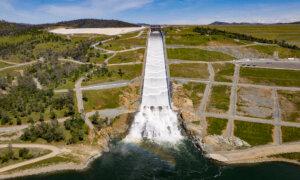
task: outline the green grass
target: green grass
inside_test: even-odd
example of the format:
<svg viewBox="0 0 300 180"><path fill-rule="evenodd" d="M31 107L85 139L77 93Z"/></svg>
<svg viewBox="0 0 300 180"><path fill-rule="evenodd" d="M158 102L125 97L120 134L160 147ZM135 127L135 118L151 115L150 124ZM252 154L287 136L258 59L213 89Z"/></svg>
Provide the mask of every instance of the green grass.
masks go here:
<svg viewBox="0 0 300 180"><path fill-rule="evenodd" d="M282 138L283 142L287 142L298 141L300 140L300 128L294 127L287 127L283 126L281 127L282 133Z"/></svg>
<svg viewBox="0 0 300 180"><path fill-rule="evenodd" d="M227 119L223 119L210 117L208 118L207 119L208 126L207 129L207 133L210 135L222 135L222 132L226 129L227 123Z"/></svg>
<svg viewBox="0 0 300 180"><path fill-rule="evenodd" d="M189 63L185 63L183 64L172 64L169 66L170 72L170 76L173 77L194 78L207 79L208 79L209 75L207 67L207 64L201 64Z"/></svg>
<svg viewBox="0 0 300 180"><path fill-rule="evenodd" d="M109 71L113 71L116 73L113 73L110 77L106 76L101 76L93 75L93 76L82 83L83 86L99 83L107 82L111 82L121 80L131 80L137 77L141 76L142 70L142 65L140 64L136 64L134 65L130 65L112 66L108 67ZM124 74L121 76L117 73L120 68Z"/></svg>
<svg viewBox="0 0 300 180"><path fill-rule="evenodd" d="M300 70L290 70L274 69L260 68L256 68L242 67L240 71L240 77L245 79L242 80L245 81L249 83L260 84L272 85L285 86L300 86Z"/></svg>
<svg viewBox="0 0 300 180"><path fill-rule="evenodd" d="M210 43L215 44L226 44L224 45L233 44L240 44L231 39L223 36L217 35L205 36L207 35L201 35L195 32L192 30L196 27L190 26L192 27L173 27L165 28L164 30L166 33L166 44L171 45L190 45L192 46L209 45Z"/></svg>
<svg viewBox="0 0 300 180"><path fill-rule="evenodd" d="M22 166L19 168L8 171L8 172L12 172L16 171L17 172L29 169L38 168L44 167L52 165L56 165L62 163L79 163L79 160L74 157L70 155L65 155L61 156L57 156L47 159L30 164L23 166Z"/></svg>
<svg viewBox="0 0 300 180"><path fill-rule="evenodd" d="M291 153L285 153L273 155L270 157L281 158L293 160L297 160L296 161L300 162L300 152L293 152Z"/></svg>
<svg viewBox="0 0 300 180"><path fill-rule="evenodd" d="M120 106L120 102L119 100L120 96L122 93L126 88L125 87L123 88L118 88L103 90L97 90L85 91L83 92L83 96L87 98L87 100L88 101L84 102L84 107L86 111L88 111L104 109L116 108Z"/></svg>
<svg viewBox="0 0 300 180"><path fill-rule="evenodd" d="M268 124L264 124L248 122L239 121L235 121L234 124L235 126L234 131L234 135L249 143L250 145L254 146L258 145L262 145L267 144L273 141L272 137L273 131L272 133L273 127L273 126Z"/></svg>
<svg viewBox="0 0 300 180"><path fill-rule="evenodd" d="M269 46L261 45L257 45L253 46L249 46L248 48L254 49L261 53L266 54L272 56L273 56L274 52L277 51L280 58L299 58L300 56L300 50L295 50L281 47L277 45L267 45Z"/></svg>
<svg viewBox="0 0 300 180"><path fill-rule="evenodd" d="M113 55L114 54L103 54L105 53L99 55L101 56L98 57L91 57L90 60L91 63L100 64L104 63L105 60Z"/></svg>
<svg viewBox="0 0 300 180"><path fill-rule="evenodd" d="M280 97L279 99L281 110L281 116L284 121L299 122L300 122L300 92L286 91L278 91L279 97Z"/></svg>
<svg viewBox="0 0 300 180"><path fill-rule="evenodd" d="M54 89L74 89L75 87L75 81L69 80L71 79L66 79L65 83L60 84Z"/></svg>
<svg viewBox="0 0 300 180"><path fill-rule="evenodd" d="M275 39L280 40L284 40L292 44L294 44L300 46L300 25L298 24L293 25L289 24L285 25L250 25L252 26L247 25L233 26L235 25L223 26L210 26L210 27L228 31L232 32L245 34L255 36L253 37L264 38L273 40Z"/></svg>
<svg viewBox="0 0 300 180"><path fill-rule="evenodd" d="M219 85L217 86L213 86L208 108L211 110L215 109L215 110L223 112L227 112L229 108L230 100L230 93L231 89L229 86Z"/></svg>
<svg viewBox="0 0 300 180"><path fill-rule="evenodd" d="M194 61L203 61L208 62L223 61L227 61L232 60L235 58L231 56L220 52L203 50L202 49L190 48L178 48L172 49L174 48L170 48L168 49L167 50L168 58L171 59L189 60Z"/></svg>
<svg viewBox="0 0 300 180"><path fill-rule="evenodd" d="M146 44L146 39L144 38L134 38L130 39L116 39L99 46L101 47L108 50L113 50L117 51L122 50L129 49L133 48L137 46L145 46Z"/></svg>
<svg viewBox="0 0 300 180"><path fill-rule="evenodd" d="M215 81L222 82L232 82L232 80L234 72L234 64L228 63L224 64L213 64L213 68L215 73Z"/></svg>
<svg viewBox="0 0 300 180"><path fill-rule="evenodd" d="M197 108L199 105L206 86L205 84L190 82L188 83L183 85L183 87L186 93L191 100L192 100L194 108Z"/></svg>
<svg viewBox="0 0 300 180"><path fill-rule="evenodd" d="M116 56L109 60L109 64L123 63L136 62L142 62L144 58L144 53L145 49L140 49L138 50L132 51L120 53L119 52Z"/></svg>

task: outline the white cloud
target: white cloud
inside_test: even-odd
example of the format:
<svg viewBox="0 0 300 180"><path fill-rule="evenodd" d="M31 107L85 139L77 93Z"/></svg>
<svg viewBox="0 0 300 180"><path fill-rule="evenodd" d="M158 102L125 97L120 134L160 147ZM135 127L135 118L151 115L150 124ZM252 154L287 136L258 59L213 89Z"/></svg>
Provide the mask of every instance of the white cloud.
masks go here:
<svg viewBox="0 0 300 180"><path fill-rule="evenodd" d="M128 10L141 7L153 1L151 0L84 0L83 2L75 4L61 4L57 5L53 4L44 5L31 9L27 10L14 8L12 0L0 0L0 17L6 20L18 22L35 23L44 23L45 21L50 22L56 21L73 19L80 18L97 18L110 17L117 13Z"/></svg>

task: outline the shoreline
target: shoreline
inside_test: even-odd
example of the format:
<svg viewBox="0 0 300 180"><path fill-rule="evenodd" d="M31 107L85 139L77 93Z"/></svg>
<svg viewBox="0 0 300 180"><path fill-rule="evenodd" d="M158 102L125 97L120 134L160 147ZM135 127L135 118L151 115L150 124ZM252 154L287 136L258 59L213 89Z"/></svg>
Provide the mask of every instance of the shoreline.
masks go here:
<svg viewBox="0 0 300 180"><path fill-rule="evenodd" d="M61 172L66 171L84 171L88 169L90 167L91 163L102 156L104 151L102 152L98 151L100 152L90 157L86 161L81 164L69 163L63 163L55 164L39 168L28 169L23 171L17 172L15 172L11 174L6 174L0 175L0 179L10 179L20 177L36 175L41 175ZM220 164L228 166L234 166L232 165L239 166L240 166L252 164L279 162L277 163L287 163L298 166L300 167L300 163L296 160L286 159L285 158L267 157L251 158L245 159L241 158L241 160L229 161L223 161L218 158L209 156L210 154L204 151L203 151L202 147L200 147L198 143L195 143L194 138L189 137L188 133L186 135L192 142L199 152L204 152L203 156L213 161L217 164ZM236 150L236 152L242 151L244 150ZM273 155L278 154L277 152Z"/></svg>
<svg viewBox="0 0 300 180"><path fill-rule="evenodd" d="M19 172L15 172L11 174L5 174L1 175L0 173L0 179L8 179L20 177L36 175L48 174L65 171L73 171L71 170L80 171L84 171L88 169L93 161L102 156L102 154L104 153L100 152L90 157L89 157L87 161L81 164L69 163L63 163L55 164L43 167L30 169L24 170Z"/></svg>

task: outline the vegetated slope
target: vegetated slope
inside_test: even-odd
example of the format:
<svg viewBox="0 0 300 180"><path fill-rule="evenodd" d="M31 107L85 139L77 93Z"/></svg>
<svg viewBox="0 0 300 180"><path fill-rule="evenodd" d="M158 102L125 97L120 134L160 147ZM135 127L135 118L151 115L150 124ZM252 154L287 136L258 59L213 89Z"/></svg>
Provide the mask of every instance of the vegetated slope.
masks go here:
<svg viewBox="0 0 300 180"><path fill-rule="evenodd" d="M300 21L285 23L257 23L241 22L226 22L220 21L216 21L208 25L276 25L291 24L300 24Z"/></svg>
<svg viewBox="0 0 300 180"><path fill-rule="evenodd" d="M52 24L48 24L40 25L41 26L47 27L48 26L63 26L77 28L95 28L114 27L137 27L138 25L122 21L116 20L112 20L94 19L76 19L78 20L64 21Z"/></svg>
<svg viewBox="0 0 300 180"><path fill-rule="evenodd" d="M126 22L117 20L113 20L93 19L76 19L78 20L64 21L55 23L39 24L28 24L16 23L4 21L0 21L0 35L14 35L24 31L24 30L28 30L34 28L46 28L60 26L76 28L95 28L116 27L136 27L140 25L138 25Z"/></svg>
<svg viewBox="0 0 300 180"><path fill-rule="evenodd" d="M271 24L257 24L235 23L226 23L216 22L212 24L208 26L208 27L233 33L239 33L243 34L250 35L257 38L262 38L270 40L284 41L294 45L300 46L300 24L299 22L289 23L283 24L285 23Z"/></svg>
<svg viewBox="0 0 300 180"><path fill-rule="evenodd" d="M24 31L29 29L32 28L32 25L16 23L7 22L2 20L0 22L0 36L14 35L24 32Z"/></svg>

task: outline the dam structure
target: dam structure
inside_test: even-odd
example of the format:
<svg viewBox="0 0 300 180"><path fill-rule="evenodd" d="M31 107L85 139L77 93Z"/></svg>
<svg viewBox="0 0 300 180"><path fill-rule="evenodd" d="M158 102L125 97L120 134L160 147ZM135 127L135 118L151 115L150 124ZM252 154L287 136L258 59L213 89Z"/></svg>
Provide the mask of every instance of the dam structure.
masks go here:
<svg viewBox="0 0 300 180"><path fill-rule="evenodd" d="M134 119L133 123L130 129L129 133L125 139L125 142L139 142L143 140L148 140L160 144L164 143L175 144L180 141L183 137L179 129L177 114L172 111L170 101L170 96L168 84L168 79L166 67L166 62L165 58L164 45L162 34L160 30L155 30L150 33L148 40L147 52L145 68L144 72L144 76L142 96L142 100L139 111L136 115Z"/></svg>

